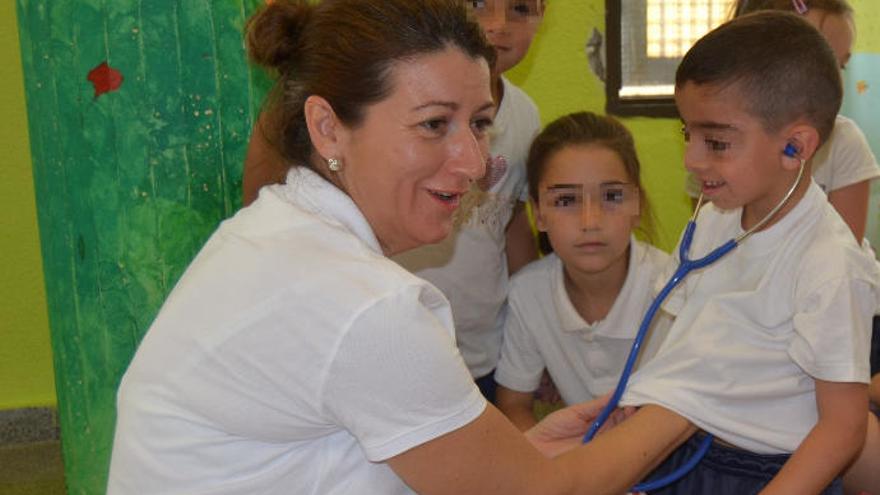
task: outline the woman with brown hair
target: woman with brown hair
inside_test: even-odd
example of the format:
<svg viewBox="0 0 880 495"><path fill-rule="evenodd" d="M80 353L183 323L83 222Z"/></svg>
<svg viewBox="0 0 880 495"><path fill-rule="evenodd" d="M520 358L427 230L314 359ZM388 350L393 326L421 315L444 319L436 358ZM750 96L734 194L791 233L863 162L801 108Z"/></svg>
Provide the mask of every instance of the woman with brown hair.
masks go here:
<svg viewBox="0 0 880 495"><path fill-rule="evenodd" d="M253 59L278 71L278 83L267 134L291 167L285 183L264 188L257 200L218 228L169 296L123 378L118 395L118 416L108 493L136 493L493 494L622 493L694 430L685 420L659 407L646 407L584 447L576 448L599 403L582 404L556 413L523 435L480 395L456 348L449 304L439 291L390 260L387 256L446 237L462 195L483 174L494 107L489 84L493 52L459 0L327 0L318 5L277 0L253 17L248 26L248 43Z"/></svg>

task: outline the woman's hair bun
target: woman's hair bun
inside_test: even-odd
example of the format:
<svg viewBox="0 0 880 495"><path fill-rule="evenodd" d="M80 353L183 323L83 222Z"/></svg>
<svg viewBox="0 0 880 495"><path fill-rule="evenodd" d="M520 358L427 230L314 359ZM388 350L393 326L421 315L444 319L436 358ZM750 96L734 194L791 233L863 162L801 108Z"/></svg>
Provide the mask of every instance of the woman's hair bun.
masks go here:
<svg viewBox="0 0 880 495"><path fill-rule="evenodd" d="M252 61L264 67L279 70L296 63L299 56L302 37L304 31L310 19L313 9L305 0L274 0L269 3L257 13L250 18L246 26L246 40L249 55Z"/></svg>

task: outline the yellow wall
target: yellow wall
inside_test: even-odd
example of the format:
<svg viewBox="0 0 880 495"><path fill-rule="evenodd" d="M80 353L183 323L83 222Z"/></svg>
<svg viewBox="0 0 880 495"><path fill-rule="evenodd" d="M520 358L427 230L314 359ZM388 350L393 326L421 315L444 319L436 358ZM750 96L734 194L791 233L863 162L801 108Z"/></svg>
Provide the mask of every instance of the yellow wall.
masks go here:
<svg viewBox="0 0 880 495"><path fill-rule="evenodd" d="M0 5L0 287L0 406L0 410L31 406L56 405L46 305L35 206L18 35L15 13L15 1L2 1Z"/></svg>
<svg viewBox="0 0 880 495"><path fill-rule="evenodd" d="M856 15L857 34L853 51L865 53L880 53L880 3L875 0L850 0L851 5L857 14Z"/></svg>

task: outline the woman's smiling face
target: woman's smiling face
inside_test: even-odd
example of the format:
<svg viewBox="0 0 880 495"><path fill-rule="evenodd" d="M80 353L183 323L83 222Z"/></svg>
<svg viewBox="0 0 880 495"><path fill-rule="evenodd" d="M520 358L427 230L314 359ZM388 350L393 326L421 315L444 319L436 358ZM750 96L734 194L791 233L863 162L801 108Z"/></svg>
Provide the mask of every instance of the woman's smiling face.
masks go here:
<svg viewBox="0 0 880 495"><path fill-rule="evenodd" d="M484 174L489 145L488 133L495 111L490 90L490 71L485 59L473 58L456 48L449 47L442 51L422 55L396 62L390 70L391 93L385 99L367 107L362 123L341 133L339 153L343 166L337 177L340 185L355 202L370 224L385 254L389 255L441 240L451 232L453 215L472 182Z"/></svg>

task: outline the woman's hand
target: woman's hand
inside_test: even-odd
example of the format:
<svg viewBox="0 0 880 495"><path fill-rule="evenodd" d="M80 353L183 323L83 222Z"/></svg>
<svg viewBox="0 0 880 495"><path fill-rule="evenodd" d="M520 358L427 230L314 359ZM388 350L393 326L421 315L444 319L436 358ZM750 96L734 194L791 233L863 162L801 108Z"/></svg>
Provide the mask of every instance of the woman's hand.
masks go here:
<svg viewBox="0 0 880 495"><path fill-rule="evenodd" d="M564 453L582 444L583 436L609 399L609 394L594 400L570 406L550 414L532 428L525 432L526 438L543 454L548 457L554 457ZM634 413L634 408L616 409L599 431L600 434L618 424Z"/></svg>

